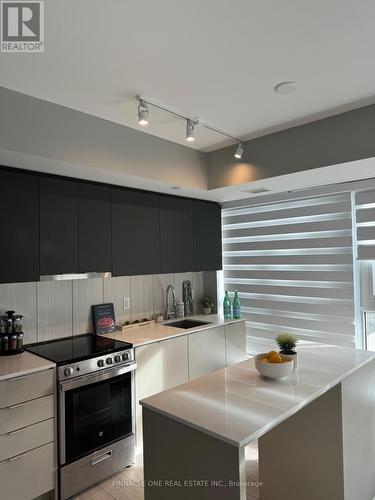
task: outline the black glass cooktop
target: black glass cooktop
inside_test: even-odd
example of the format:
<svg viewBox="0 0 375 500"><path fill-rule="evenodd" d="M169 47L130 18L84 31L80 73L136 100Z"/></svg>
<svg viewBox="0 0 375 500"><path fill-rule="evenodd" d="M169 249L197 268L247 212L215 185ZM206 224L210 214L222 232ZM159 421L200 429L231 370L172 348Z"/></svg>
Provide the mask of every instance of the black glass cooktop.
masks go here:
<svg viewBox="0 0 375 500"><path fill-rule="evenodd" d="M58 365L62 365L87 359L124 350L132 347L132 344L108 338L103 335L86 334L77 336L51 341L25 346L25 350L36 354L56 363Z"/></svg>

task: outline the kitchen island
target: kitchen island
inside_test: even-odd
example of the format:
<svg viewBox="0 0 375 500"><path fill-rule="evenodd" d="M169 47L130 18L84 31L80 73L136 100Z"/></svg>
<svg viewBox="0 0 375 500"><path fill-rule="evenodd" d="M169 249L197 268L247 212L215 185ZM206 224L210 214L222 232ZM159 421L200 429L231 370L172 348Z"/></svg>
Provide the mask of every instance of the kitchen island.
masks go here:
<svg viewBox="0 0 375 500"><path fill-rule="evenodd" d="M257 439L259 444L259 495L262 500L345 500L372 499L375 494L375 478L372 468L375 457L375 354L348 348L318 344L312 344L299 350L298 370L288 378L278 381L263 379L256 370L253 358L211 373L141 401L143 417L145 500L189 499L200 500L246 500L245 447Z"/></svg>
<svg viewBox="0 0 375 500"><path fill-rule="evenodd" d="M134 354L137 365L134 388L136 405L135 410L136 418L135 427L137 453L142 451L142 411L139 400L169 389L210 372L247 359L246 348L246 337L245 320L237 319L227 320L217 315L194 315L187 319L203 323L187 329L168 326L177 320L161 323L155 323L137 328L107 334L108 338L131 343L134 348Z"/></svg>

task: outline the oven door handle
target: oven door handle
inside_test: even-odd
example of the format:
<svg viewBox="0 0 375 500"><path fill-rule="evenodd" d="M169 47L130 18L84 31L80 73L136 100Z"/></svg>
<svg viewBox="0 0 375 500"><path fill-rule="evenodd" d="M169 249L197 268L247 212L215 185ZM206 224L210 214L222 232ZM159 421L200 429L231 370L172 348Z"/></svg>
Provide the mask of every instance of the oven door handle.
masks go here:
<svg viewBox="0 0 375 500"><path fill-rule="evenodd" d="M60 382L60 390L64 392L73 389L83 386L106 380L113 378L135 370L137 366L136 363L132 363L125 366L113 368L114 369L105 370L88 375L76 378L72 380Z"/></svg>

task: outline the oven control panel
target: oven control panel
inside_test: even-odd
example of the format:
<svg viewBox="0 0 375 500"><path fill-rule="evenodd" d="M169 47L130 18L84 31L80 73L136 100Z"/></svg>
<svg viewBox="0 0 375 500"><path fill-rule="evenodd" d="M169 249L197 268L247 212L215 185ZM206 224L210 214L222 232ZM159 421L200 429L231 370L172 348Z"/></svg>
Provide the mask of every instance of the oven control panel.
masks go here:
<svg viewBox="0 0 375 500"><path fill-rule="evenodd" d="M58 380L65 380L95 372L111 368L117 366L133 364L134 362L134 353L133 349L127 349L127 350L115 352L110 354L107 354L89 359L63 366L58 367Z"/></svg>

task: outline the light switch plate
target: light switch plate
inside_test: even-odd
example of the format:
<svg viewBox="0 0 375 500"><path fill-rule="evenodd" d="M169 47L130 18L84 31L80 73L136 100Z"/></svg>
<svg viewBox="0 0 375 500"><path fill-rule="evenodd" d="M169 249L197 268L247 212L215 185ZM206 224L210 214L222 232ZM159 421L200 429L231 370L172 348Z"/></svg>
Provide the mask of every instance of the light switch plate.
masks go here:
<svg viewBox="0 0 375 500"><path fill-rule="evenodd" d="M125 310L129 310L130 308L130 297L124 297L123 300L123 309Z"/></svg>

